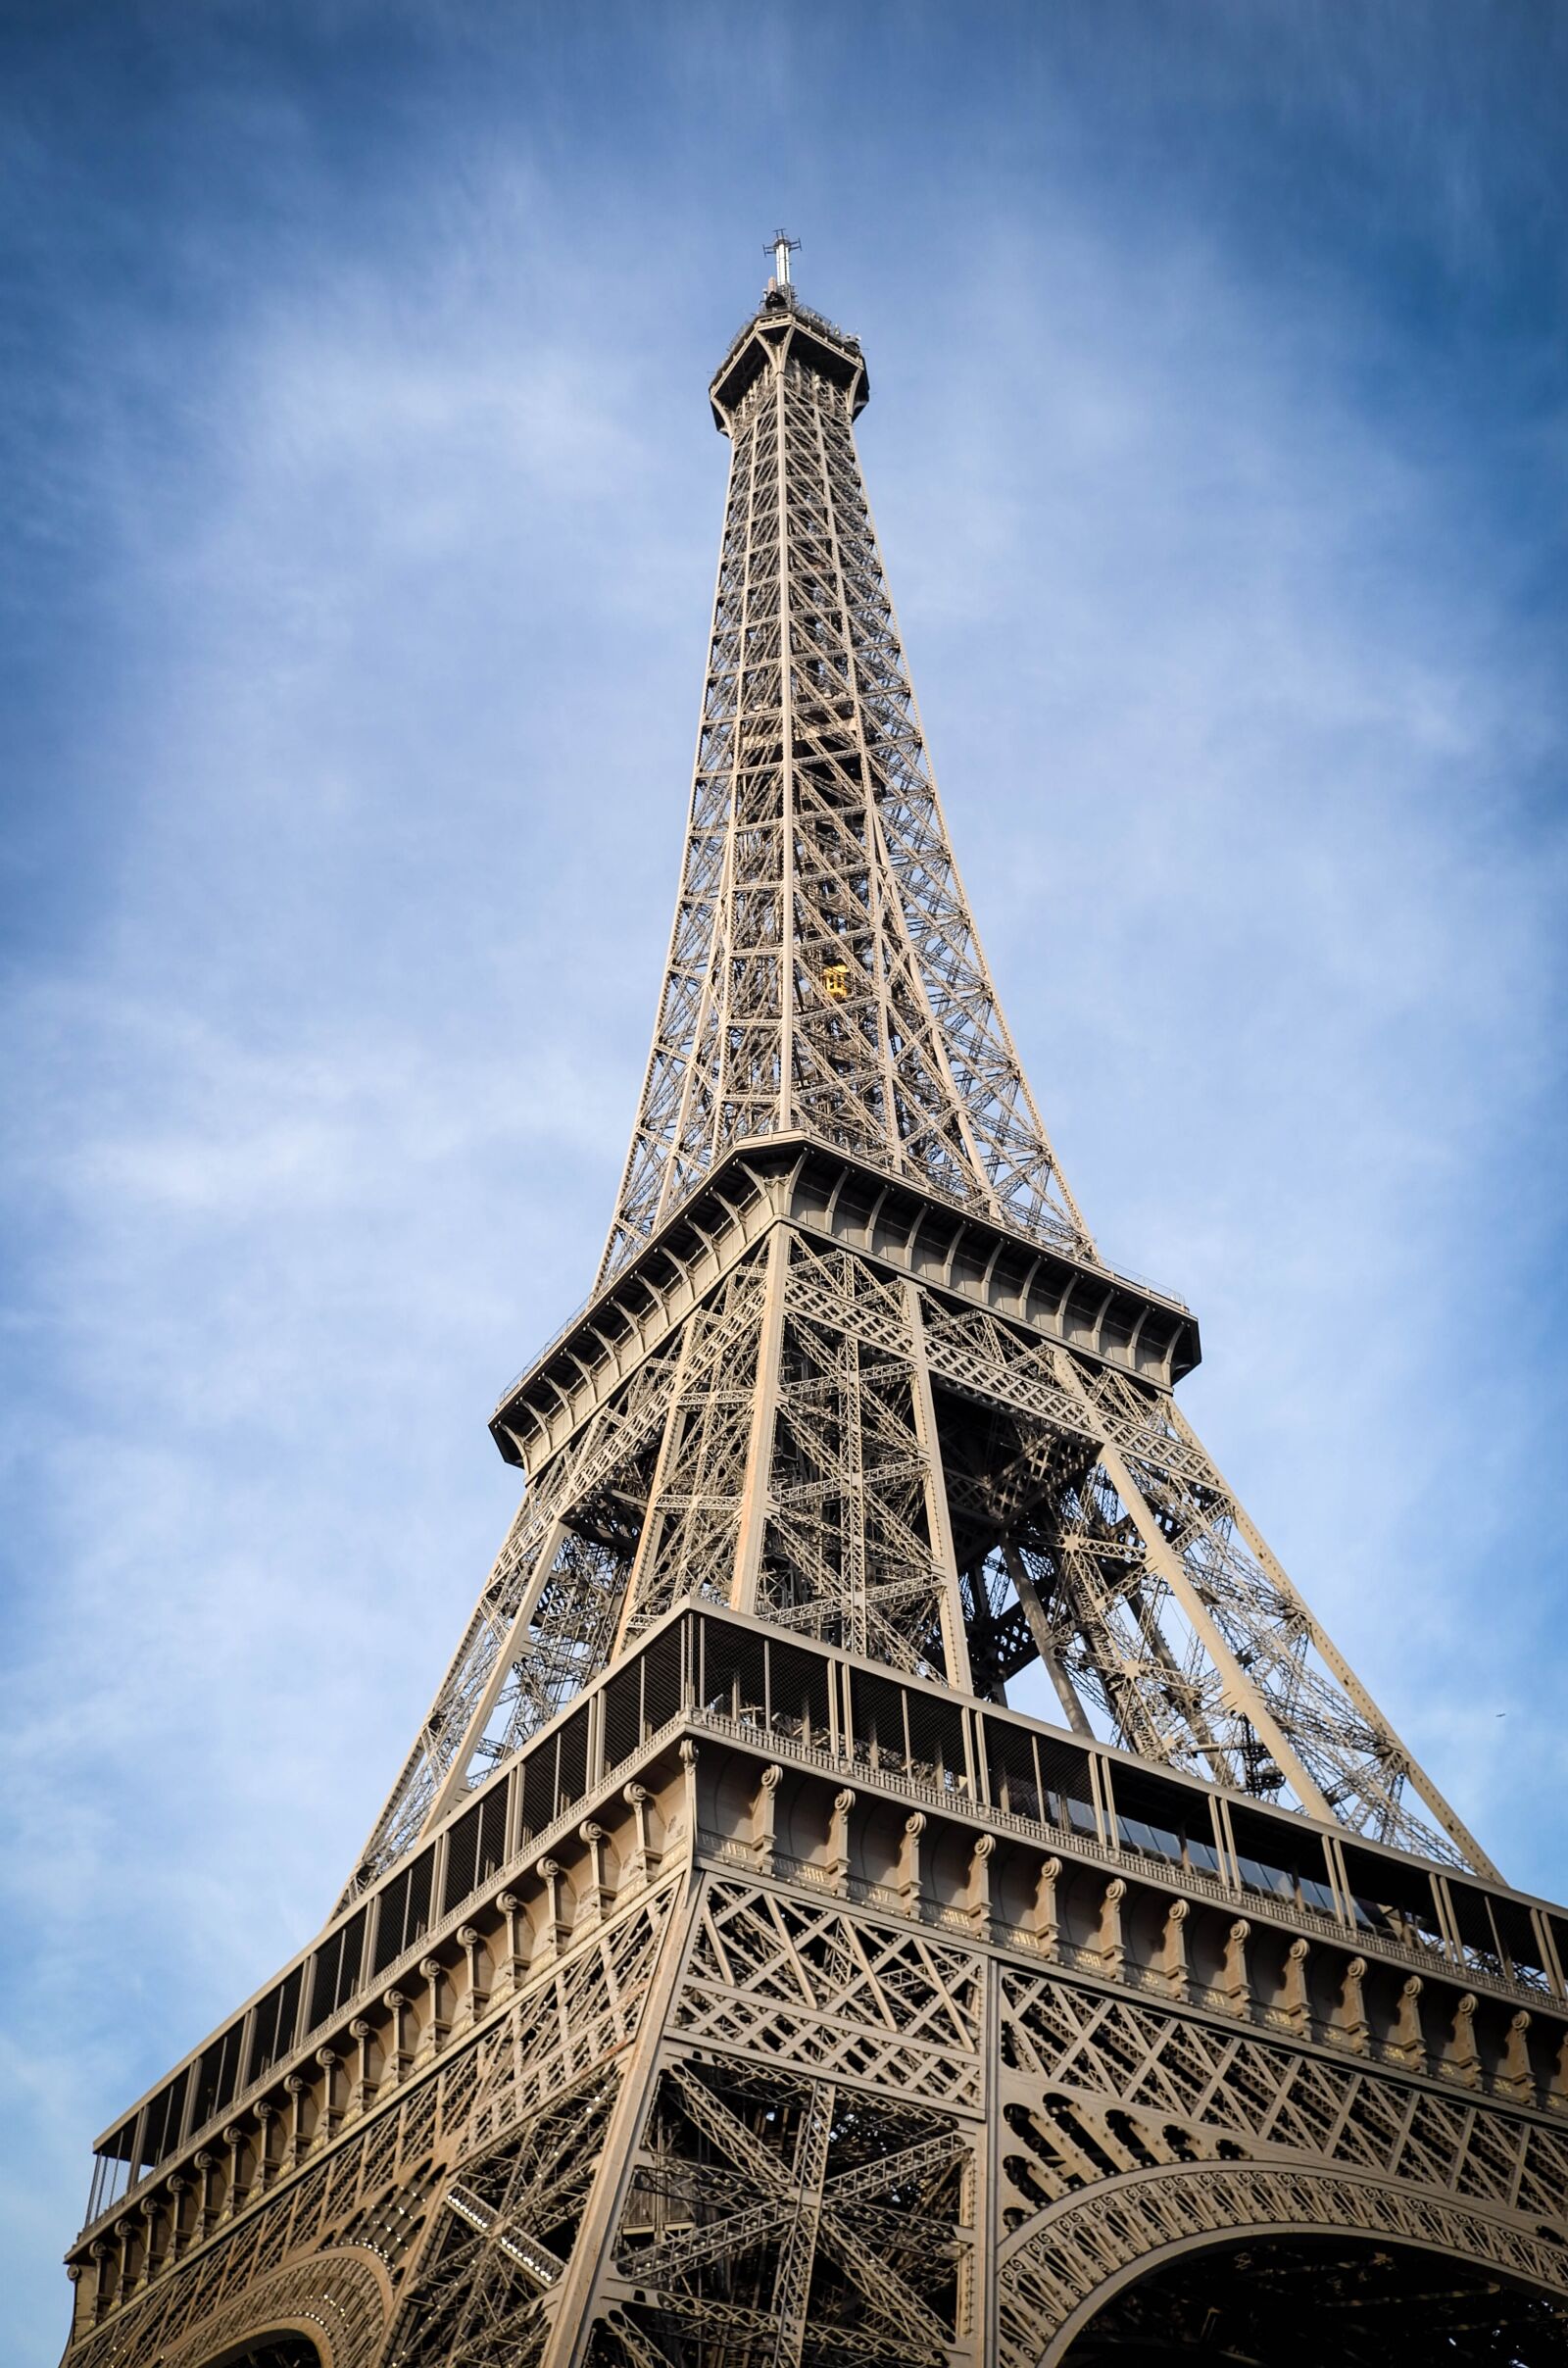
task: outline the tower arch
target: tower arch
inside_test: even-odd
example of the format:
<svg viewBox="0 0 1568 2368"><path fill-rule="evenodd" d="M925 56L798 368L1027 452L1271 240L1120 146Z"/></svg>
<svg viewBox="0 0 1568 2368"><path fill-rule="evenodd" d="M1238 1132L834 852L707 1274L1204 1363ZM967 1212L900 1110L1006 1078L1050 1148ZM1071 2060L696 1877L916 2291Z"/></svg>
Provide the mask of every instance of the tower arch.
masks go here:
<svg viewBox="0 0 1568 2368"><path fill-rule="evenodd" d="M1547 2226L1530 2227L1413 2184L1304 2164L1202 2164L1137 2173L1073 2195L1028 2223L1000 2248L1000 2305L1003 2368L1096 2368L1101 2357L1116 2357L1104 2335L1126 2333L1126 2296L1160 2286L1173 2320L1183 2309L1183 2266L1204 2261L1213 2273L1211 2306L1223 2307L1226 2267L1263 2247L1283 2272L1295 2247L1304 2265L1314 2247L1324 2270L1336 2261L1381 2254L1392 2264L1413 2256L1464 2266L1464 2285L1479 2295L1488 2280L1534 2299L1531 2310L1560 2349L1568 2336L1568 2241ZM1280 2351L1281 2368L1293 2368L1295 2354ZM1124 2356L1140 2356L1130 2341ZM1515 2356L1499 2349L1499 2365Z"/></svg>
<svg viewBox="0 0 1568 2368"><path fill-rule="evenodd" d="M202 2363L202 2368L325 2368L322 2350L314 2337L301 2331L280 2328L262 2335L253 2336Z"/></svg>

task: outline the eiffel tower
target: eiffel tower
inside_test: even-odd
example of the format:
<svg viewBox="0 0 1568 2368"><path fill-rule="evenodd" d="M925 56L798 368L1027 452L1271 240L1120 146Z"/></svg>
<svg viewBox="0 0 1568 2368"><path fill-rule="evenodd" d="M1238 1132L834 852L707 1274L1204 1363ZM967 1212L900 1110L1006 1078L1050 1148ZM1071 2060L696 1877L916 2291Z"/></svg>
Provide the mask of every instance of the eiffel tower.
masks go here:
<svg viewBox="0 0 1568 2368"><path fill-rule="evenodd" d="M71 2368L1023 2368L1144 2360L1546 2362L1568 2351L1568 1915L1508 1888L1318 1624L1175 1404L1200 1337L1184 1304L1106 1265L1063 1178L1007 1033L950 848L853 441L869 383L859 343L800 301L782 232L768 288L709 390L731 462L683 864L653 1047L606 1250L590 1301L504 1394L490 1428L526 1482L522 1506L352 1877L320 1933L99 2139L86 2225L72 2248ZM1007 1706L1007 1684L1038 1660L1055 1716Z"/></svg>

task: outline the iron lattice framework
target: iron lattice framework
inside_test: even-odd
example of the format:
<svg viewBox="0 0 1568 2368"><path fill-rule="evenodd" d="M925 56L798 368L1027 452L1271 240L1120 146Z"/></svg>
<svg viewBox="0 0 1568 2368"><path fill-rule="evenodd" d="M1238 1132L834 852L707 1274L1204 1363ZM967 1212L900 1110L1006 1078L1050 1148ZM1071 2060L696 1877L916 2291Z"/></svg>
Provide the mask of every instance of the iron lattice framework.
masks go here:
<svg viewBox="0 0 1568 2368"><path fill-rule="evenodd" d="M599 1280L614 1275L661 1228L730 1147L798 1127L956 1201L1091 1258L1095 1249L1054 1159L998 1005L947 837L853 441L852 423L868 391L858 346L796 305L779 304L742 334L713 386L714 412L732 441L730 477L682 877L648 1073Z"/></svg>
<svg viewBox="0 0 1568 2368"><path fill-rule="evenodd" d="M720 1169L745 1193L766 1145L800 1138L918 1202L912 1222L934 1244L966 1216L1041 1259L1027 1308L984 1293L972 1308L800 1235L757 1245L585 1421L541 1455L504 1404L497 1435L535 1482L364 1858L376 1873L659 1608L693 1589L986 1693L1041 1653L1075 1724L1092 1719L1138 1752L1475 1866L1488 1862L1322 1631L1174 1407L1170 1353L1139 1355L1172 1310L1121 1283L1127 1337L1075 1357L1083 1325L1053 1320L1065 1274L1075 1309L1119 1284L1102 1265L1025 1085L958 879L923 743L852 436L867 380L858 346L780 290L736 341L712 384L714 414L732 441L730 480L681 884L653 1051L595 1300L566 1346L573 1362L620 1328L646 1258Z"/></svg>
<svg viewBox="0 0 1568 2368"><path fill-rule="evenodd" d="M723 360L710 393L732 461L681 885L646 1084L594 1298L504 1397L491 1427L527 1493L451 1666L331 1920L310 1948L101 2140L89 2222L73 2250L74 2368L837 2368L876 2361L1015 2368L1197 2338L1210 2302L1249 2343L1304 2280L1347 2357L1388 2311L1474 2360L1556 2358L1568 2321L1568 1919L1506 1888L1298 1597L1175 1404L1200 1346L1189 1309L1103 1263L1061 1175L1007 1034L948 843L852 440L868 386L859 347L797 299L782 275ZM1058 1723L1007 1708L1006 1684L1038 1660L1055 1693Z"/></svg>

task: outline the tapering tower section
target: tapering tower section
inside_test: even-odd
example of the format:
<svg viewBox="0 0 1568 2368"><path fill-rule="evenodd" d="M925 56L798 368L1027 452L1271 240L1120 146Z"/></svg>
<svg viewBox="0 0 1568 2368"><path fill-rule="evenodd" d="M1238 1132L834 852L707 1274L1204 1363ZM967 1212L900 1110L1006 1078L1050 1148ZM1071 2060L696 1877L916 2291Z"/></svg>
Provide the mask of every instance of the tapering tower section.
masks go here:
<svg viewBox="0 0 1568 2368"><path fill-rule="evenodd" d="M1067 1191L1004 1022L947 839L854 448L868 382L858 344L798 301L781 232L778 275L710 385L732 461L685 856L653 1049L613 1222L591 1299L503 1396L490 1426L526 1494L462 1640L332 1915L312 1943L104 2133L79 2239L70 2368L1101 2368L1138 2356L1545 2363L1568 2338L1568 1914L1506 1887L1295 1590L1175 1404L1200 1343L1186 1306L1104 1262Z"/></svg>
<svg viewBox="0 0 1568 2368"><path fill-rule="evenodd" d="M853 423L868 398L868 376L858 345L776 283L716 372L710 397L733 450L685 858L653 1050L600 1279L609 1280L675 1212L727 1151L746 1141L801 1130L989 1218L1092 1258L1094 1246L1055 1161L1000 1010L950 847L854 445Z"/></svg>
<svg viewBox="0 0 1568 2368"><path fill-rule="evenodd" d="M1475 1865L1485 1858L1323 1633L1187 1428L1170 1392L1199 1358L1197 1323L1181 1303L1106 1268L1062 1176L1006 1028L950 846L853 439L869 384L860 345L776 281L724 357L709 394L732 456L686 841L655 1038L614 1215L590 1306L505 1397L491 1427L531 1483L516 1524L366 1850L357 1883L389 1865L598 1668L687 1596L697 1596L989 1698L1039 1658L1070 1722L1166 1763Z"/></svg>

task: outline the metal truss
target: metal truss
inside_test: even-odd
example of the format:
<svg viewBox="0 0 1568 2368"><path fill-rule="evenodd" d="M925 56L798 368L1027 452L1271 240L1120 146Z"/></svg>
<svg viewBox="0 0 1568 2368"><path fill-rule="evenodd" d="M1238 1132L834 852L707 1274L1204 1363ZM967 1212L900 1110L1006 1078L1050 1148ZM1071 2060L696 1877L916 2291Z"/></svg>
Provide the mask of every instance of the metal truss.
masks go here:
<svg viewBox="0 0 1568 2368"><path fill-rule="evenodd" d="M845 1814L827 1777L752 1759L744 1781L723 1750L707 1781L689 1745L654 1786L667 1842L656 1886L622 1831L607 1897L601 1827L585 1823L565 1890L556 1860L516 1871L458 1935L459 1957L431 1955L422 2035L411 2049L400 1990L353 2024L361 2075L346 2084L338 2048L323 2047L285 2083L291 2113L249 2113L92 2251L94 2286L71 2358L78 2368L206 2368L288 2328L319 2334L336 2368L966 2368L1049 2365L1137 2279L1145 2335L1176 2334L1156 2272L1197 2245L1240 2237L1257 2253L1283 2230L1351 2243L1335 2295L1347 2308L1399 2305L1404 2336L1447 2328L1452 2295L1480 2294L1495 2339L1464 2356L1496 2364L1553 2359L1568 2328L1568 2132L1540 2096L1568 2097L1560 2023L1533 2052L1527 2012L1474 2035L1477 1999L1354 1956L1351 1934L1324 1952L1210 1900L1172 1901L1160 1869L1073 1867L967 1830L968 1801L928 1822L893 1796ZM1398 2262L1437 2255L1442 2278L1400 2282ZM889 1881L887 1845L904 1828L904 1875Z"/></svg>
<svg viewBox="0 0 1568 2368"><path fill-rule="evenodd" d="M1331 1644L1207 1459L1168 1395L1108 1363L896 1281L851 1251L823 1251L796 1236L751 1255L539 1473L349 1889L376 1875L556 1709L583 1677L684 1594L707 1594L893 1663L991 1693L1038 1653L1069 1717L1154 1758L1479 1868L1490 1863ZM714 381L733 458L686 858L656 1041L600 1284L610 1284L737 1143L800 1129L864 1164L1091 1259L1094 1247L1056 1167L1003 1021L947 844L854 450L852 419L864 390L859 352L787 292L768 306Z"/></svg>
<svg viewBox="0 0 1568 2368"><path fill-rule="evenodd" d="M1002 1017L949 847L852 441L866 379L858 347L779 286L734 343L711 388L733 453L685 860L649 1073L594 1300L504 1400L496 1435L527 1471L526 1497L353 1876L320 1939L102 2141L92 2221L75 2247L73 2368L199 2368L318 2351L336 2368L1050 2368L1135 2283L1129 2327L1177 2342L1191 2295L1161 2268L1195 2245L1305 2230L1453 2267L1446 2300L1402 2273L1380 2296L1454 2314L1477 2292L1525 2294L1485 2361L1535 2361L1568 2327L1568 1931L1547 1907L1440 1870L1496 1873L1297 1593L1174 1403L1198 1346L1189 1310L1103 1265L1056 1165ZM1006 1710L1006 1685L1038 1659L1068 1730ZM1347 2255L1333 2289L1347 2312L1381 2302Z"/></svg>
<svg viewBox="0 0 1568 2368"><path fill-rule="evenodd" d="M616 2240L613 2274L629 2291L621 2312L659 2347L725 2329L725 2356L737 2368L802 2362L803 2353L943 2368L955 2338L969 2250L967 2134L923 2108L874 2102L835 2084L736 2062L710 2066L676 2060L662 2073Z"/></svg>
<svg viewBox="0 0 1568 2368"><path fill-rule="evenodd" d="M289 2135L279 2154L269 2136L283 2120L282 2110L229 2129L224 2146L197 2154L195 2179L174 2181L156 2215L141 2215L143 2255L132 2271L122 2246L110 2276L106 2247L96 2248L98 2293L130 2308L87 2337L69 2356L84 2368L200 2359L268 2319L318 2326L343 2368L384 2356L387 2368L447 2368L458 2361L528 2368L540 2356L533 2305L552 2283L574 2240L627 2042L635 2033L667 1920L668 1895L649 1897L574 1960L547 1970L422 2076L396 2043L410 2009L398 1992L377 2010L379 2078L345 2087L336 2055L324 2048L293 2080ZM417 2265L419 2303L389 2330L389 2296ZM370 2026L360 2017L363 2063Z"/></svg>
<svg viewBox="0 0 1568 2368"><path fill-rule="evenodd" d="M648 1361L528 1492L416 1742L369 1838L343 1900L403 1854L478 1776L543 1724L604 1660L610 1649L637 1530L628 1526L624 1507L647 1499L647 1459L668 1416L680 1370L680 1352L675 1347Z"/></svg>
<svg viewBox="0 0 1568 2368"><path fill-rule="evenodd" d="M1200 1770L1240 1791L1275 1798L1423 1855L1494 1873L1490 1860L1386 1720L1268 1550L1169 1397L1142 1390L1121 1374L1093 1368L1058 1349L1052 1359L1056 1376L1078 1404L1097 1455L1072 1481L1042 1496L1008 1540L1019 1592L1040 1607L1041 1649L1071 1694L1075 1680L1121 1744L1162 1763Z"/></svg>
<svg viewBox="0 0 1568 2368"><path fill-rule="evenodd" d="M704 1596L904 1670L1003 1699L1007 1679L1040 1656L1071 1723L1145 1755L1449 1863L1496 1871L1313 1617L1164 1390L1038 1332L897 1277L862 1253L778 1223L543 1469L362 1863L362 1881L399 1856L557 1709L574 1687L686 1596Z"/></svg>
<svg viewBox="0 0 1568 2368"><path fill-rule="evenodd" d="M782 293L763 316L751 349L760 366L732 410L715 397L733 454L684 860L654 1045L600 1279L611 1277L658 1231L732 1143L799 1128L1091 1258L1094 1245L1057 1166L1001 1012L948 841L854 445L852 419L862 382L858 349Z"/></svg>
<svg viewBox="0 0 1568 2368"><path fill-rule="evenodd" d="M588 2199L618 2080L617 2067L609 2065L558 2097L486 2153L463 2164L462 2176L449 2183L421 2269L418 2289L388 2347L397 2368L485 2368L501 2360L510 2368L536 2368L549 2331L537 2306L561 2279Z"/></svg>

